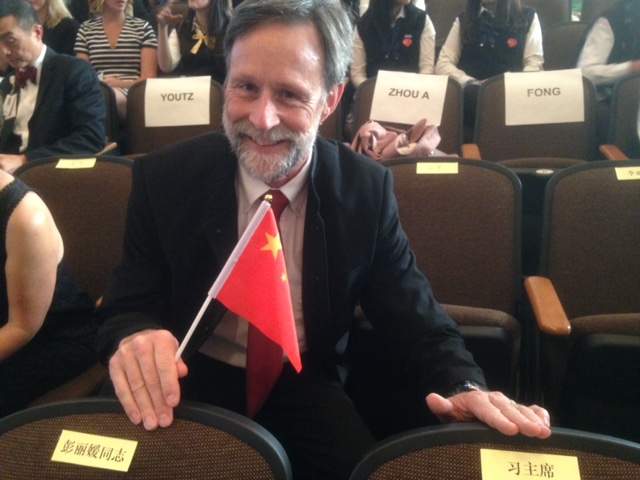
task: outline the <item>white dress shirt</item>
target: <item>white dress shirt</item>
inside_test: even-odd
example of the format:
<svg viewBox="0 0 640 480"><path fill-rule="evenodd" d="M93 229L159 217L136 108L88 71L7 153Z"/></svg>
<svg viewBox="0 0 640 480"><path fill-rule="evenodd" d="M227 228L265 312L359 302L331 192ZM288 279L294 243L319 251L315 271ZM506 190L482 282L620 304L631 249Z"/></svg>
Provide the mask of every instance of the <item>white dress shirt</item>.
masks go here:
<svg viewBox="0 0 640 480"><path fill-rule="evenodd" d="M435 38L436 34L434 26L427 14L424 28L420 40L419 74L434 74L435 50ZM357 29L355 29L354 44L354 57L350 69L350 78L355 88L356 88L367 79L366 70L367 64L365 48ZM397 19L406 17L403 6L394 20L392 27L396 24Z"/></svg>
<svg viewBox="0 0 640 480"><path fill-rule="evenodd" d="M29 131L28 124L33 114L35 107L41 78L42 64L46 51L46 45L43 46L41 53L33 65L37 70L36 85L30 81L21 89L17 93L17 112L13 132L22 138L22 143L19 152L21 153L25 152L28 146L29 138Z"/></svg>
<svg viewBox="0 0 640 480"><path fill-rule="evenodd" d="M463 85L476 79L458 68L463 46L461 35L459 18L457 16L439 54L438 60L435 69L436 74L451 76ZM544 62L541 27L537 13L535 13L531 25L526 37L523 55L523 71L542 71ZM486 10L481 6L481 12Z"/></svg>
<svg viewBox="0 0 640 480"><path fill-rule="evenodd" d="M359 12L360 16L364 14L368 8L370 1L368 0L360 0L359 7ZM412 4L423 10L426 10L426 1L424 0L412 0Z"/></svg>
<svg viewBox="0 0 640 480"><path fill-rule="evenodd" d="M302 303L302 273L304 232L311 160L311 157L298 174L280 189L290 202L280 216L279 225L289 283L300 353L307 350ZM229 311L199 351L206 355L234 366L245 368L248 331L248 322ZM252 177L242 168L238 166L238 174L236 178L236 193L238 201L238 232L240 237L255 214L263 196L271 187Z"/></svg>

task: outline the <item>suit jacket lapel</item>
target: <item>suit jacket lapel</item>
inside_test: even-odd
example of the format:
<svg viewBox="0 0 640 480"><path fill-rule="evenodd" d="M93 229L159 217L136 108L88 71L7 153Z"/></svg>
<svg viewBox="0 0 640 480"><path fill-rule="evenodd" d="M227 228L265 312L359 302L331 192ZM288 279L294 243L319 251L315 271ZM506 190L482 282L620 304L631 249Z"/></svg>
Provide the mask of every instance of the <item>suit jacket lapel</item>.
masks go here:
<svg viewBox="0 0 640 480"><path fill-rule="evenodd" d="M314 147L307 205L304 236L303 259L303 309L305 321L305 331L307 336L309 348L316 357L331 364L334 359L326 357L333 347L329 333L331 329L326 326L331 318L328 283L327 254L324 223L320 213L320 198L318 190L322 188L322 172L316 147Z"/></svg>
<svg viewBox="0 0 640 480"><path fill-rule="evenodd" d="M45 97L46 92L50 85L55 74L55 63L54 59L57 54L50 48L47 48L43 62L39 81L37 98L32 118L36 116L36 113L40 107Z"/></svg>
<svg viewBox="0 0 640 480"><path fill-rule="evenodd" d="M2 100L2 121L2 126L0 134L0 153L6 153L7 143L9 137L13 131L15 120L15 115L7 119L4 116L4 105L7 98L12 93L17 95L17 89L11 81L11 77L15 80L15 73L13 70L0 84L0 93ZM17 103L16 108L17 110Z"/></svg>

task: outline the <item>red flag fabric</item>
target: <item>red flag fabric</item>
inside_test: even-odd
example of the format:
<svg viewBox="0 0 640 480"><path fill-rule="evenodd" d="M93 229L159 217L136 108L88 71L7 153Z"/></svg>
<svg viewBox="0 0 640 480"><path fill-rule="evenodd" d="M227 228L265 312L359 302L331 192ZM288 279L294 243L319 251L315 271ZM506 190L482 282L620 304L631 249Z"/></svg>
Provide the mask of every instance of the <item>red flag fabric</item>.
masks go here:
<svg viewBox="0 0 640 480"><path fill-rule="evenodd" d="M216 297L220 301L229 309L255 326L267 337L282 347L297 372L302 369L285 261L277 225L272 210L268 209L253 235L239 257L231 272Z"/></svg>

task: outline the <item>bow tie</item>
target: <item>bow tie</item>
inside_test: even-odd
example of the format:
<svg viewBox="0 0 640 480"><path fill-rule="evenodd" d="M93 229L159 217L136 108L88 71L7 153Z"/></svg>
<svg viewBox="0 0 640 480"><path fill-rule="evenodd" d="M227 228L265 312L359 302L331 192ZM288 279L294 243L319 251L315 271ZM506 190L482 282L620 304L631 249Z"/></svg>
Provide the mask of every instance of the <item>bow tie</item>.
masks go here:
<svg viewBox="0 0 640 480"><path fill-rule="evenodd" d="M16 78L15 76L16 85L20 88L25 87L28 81L31 80L35 86L36 82L37 76L37 70L34 66L30 66L23 70L16 71Z"/></svg>
<svg viewBox="0 0 640 480"><path fill-rule="evenodd" d="M211 39L205 35L198 29L192 37L192 39L197 41L195 45L192 48L190 52L195 55L199 50L203 42L208 48L212 50L215 46L215 39Z"/></svg>

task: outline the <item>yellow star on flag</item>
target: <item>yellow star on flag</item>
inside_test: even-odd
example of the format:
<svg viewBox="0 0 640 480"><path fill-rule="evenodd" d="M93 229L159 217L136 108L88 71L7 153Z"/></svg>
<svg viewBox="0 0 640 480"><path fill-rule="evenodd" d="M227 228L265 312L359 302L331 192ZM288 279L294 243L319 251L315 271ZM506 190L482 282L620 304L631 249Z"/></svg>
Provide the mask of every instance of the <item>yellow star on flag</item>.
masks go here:
<svg viewBox="0 0 640 480"><path fill-rule="evenodd" d="M287 275L286 273L283 273L280 278L281 278L281 281L286 282L288 280Z"/></svg>
<svg viewBox="0 0 640 480"><path fill-rule="evenodd" d="M279 234L274 237L267 233L266 234L267 240L267 244L262 247L261 251L270 251L273 253L274 261L277 257L278 251L283 249L280 241Z"/></svg>

